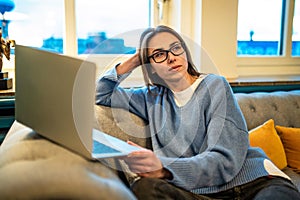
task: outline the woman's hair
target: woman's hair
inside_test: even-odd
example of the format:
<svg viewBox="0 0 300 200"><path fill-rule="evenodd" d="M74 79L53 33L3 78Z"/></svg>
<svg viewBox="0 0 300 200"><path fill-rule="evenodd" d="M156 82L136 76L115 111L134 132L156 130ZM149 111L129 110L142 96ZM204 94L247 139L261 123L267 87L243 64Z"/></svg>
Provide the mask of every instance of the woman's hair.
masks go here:
<svg viewBox="0 0 300 200"><path fill-rule="evenodd" d="M153 73L148 53L149 42L156 34L164 32L167 32L175 36L179 40L183 47L186 53L187 58L188 66L187 72L191 75L197 77L199 77L200 73L197 70L192 60L191 54L185 42L181 36L176 31L169 27L167 26L161 25L154 28L148 28L141 34L140 41L140 47L139 45L140 53L140 57L142 65L142 69L144 77L145 82L148 87L152 85L161 85L166 86L164 80L159 77L156 73Z"/></svg>

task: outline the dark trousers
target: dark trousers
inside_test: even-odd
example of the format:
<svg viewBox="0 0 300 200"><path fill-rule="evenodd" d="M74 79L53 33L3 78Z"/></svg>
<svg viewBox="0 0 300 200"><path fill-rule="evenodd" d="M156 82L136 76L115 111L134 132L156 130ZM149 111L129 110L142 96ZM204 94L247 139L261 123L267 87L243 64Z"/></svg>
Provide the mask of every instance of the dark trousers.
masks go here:
<svg viewBox="0 0 300 200"><path fill-rule="evenodd" d="M252 200L294 200L300 200L300 194L296 187L289 181L285 179L278 177L263 177L249 183L224 191L218 193L202 195L195 194L175 186L162 179L143 178L139 180L133 184L131 189L138 199L143 200L148 200L169 199L176 200L174 199L182 200L186 199L197 200L221 199Z"/></svg>

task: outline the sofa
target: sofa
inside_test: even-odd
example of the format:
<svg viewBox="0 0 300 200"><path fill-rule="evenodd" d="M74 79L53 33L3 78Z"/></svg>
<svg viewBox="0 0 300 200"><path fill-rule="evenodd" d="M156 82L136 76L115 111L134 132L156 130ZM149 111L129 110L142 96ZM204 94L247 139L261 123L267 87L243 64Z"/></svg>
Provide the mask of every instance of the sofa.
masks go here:
<svg viewBox="0 0 300 200"><path fill-rule="evenodd" d="M117 159L109 159L98 161L90 161L40 136L31 129L15 121L9 131L0 148L0 190L1 198L6 199L108 199L135 199L135 197L128 187L131 178L135 178L135 175L131 173L123 162ZM296 149L296 161L291 159L290 152L286 145L290 145L282 136L282 129L292 129L292 133L296 138L293 142L299 139L300 117L300 90L295 90L291 91L262 92L246 93L234 93L244 115L249 131L249 136L251 145L263 148L272 158L280 160L279 164L282 171L288 175L300 192L300 165L299 167L300 157L300 145L294 145ZM147 123L135 115L121 109L112 109L108 107L100 106L95 106L95 127L99 129L123 140L130 140L146 148L151 148L151 143L148 130ZM295 158L294 151L291 156ZM273 149L274 145L278 146ZM271 137L275 138L273 141ZM278 143L273 144L274 141Z"/></svg>

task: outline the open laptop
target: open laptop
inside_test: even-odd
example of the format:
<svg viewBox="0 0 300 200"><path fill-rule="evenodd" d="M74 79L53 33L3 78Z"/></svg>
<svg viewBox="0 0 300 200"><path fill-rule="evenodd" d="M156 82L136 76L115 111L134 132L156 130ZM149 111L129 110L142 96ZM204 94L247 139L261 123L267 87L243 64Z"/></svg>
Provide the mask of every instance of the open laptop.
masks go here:
<svg viewBox="0 0 300 200"><path fill-rule="evenodd" d="M95 77L96 66L94 63L71 57L45 51L30 47L16 45L15 50L15 65L16 89L15 104L16 108L15 115L17 121L31 128L39 134L89 159L96 159L125 156L139 148L130 145L123 141L113 137L93 128L94 116L95 94Z"/></svg>

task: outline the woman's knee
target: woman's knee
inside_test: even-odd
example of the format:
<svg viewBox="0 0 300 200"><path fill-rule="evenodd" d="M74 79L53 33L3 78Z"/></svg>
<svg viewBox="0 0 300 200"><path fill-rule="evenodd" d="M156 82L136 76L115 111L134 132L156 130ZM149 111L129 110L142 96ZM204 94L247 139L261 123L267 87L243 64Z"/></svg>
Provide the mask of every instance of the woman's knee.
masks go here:
<svg viewBox="0 0 300 200"><path fill-rule="evenodd" d="M292 184L285 181L281 184L278 184L270 185L261 190L256 194L255 199L256 200L271 199L290 200L290 199L297 200L295 199L300 200L300 194L297 190Z"/></svg>
<svg viewBox="0 0 300 200"><path fill-rule="evenodd" d="M160 179L148 178L142 178L135 182L131 187L131 189L138 199L159 199L163 197L165 195L164 192L163 187L164 189L164 185L169 184L164 180Z"/></svg>
<svg viewBox="0 0 300 200"><path fill-rule="evenodd" d="M135 183L133 184L131 189L138 199L142 199L144 200L149 199L154 200L152 199L176 200L180 200L184 199L188 200L203 199L209 199L209 198L202 196L194 194L181 188L179 188L171 184L165 180L161 179L146 178L142 178Z"/></svg>

